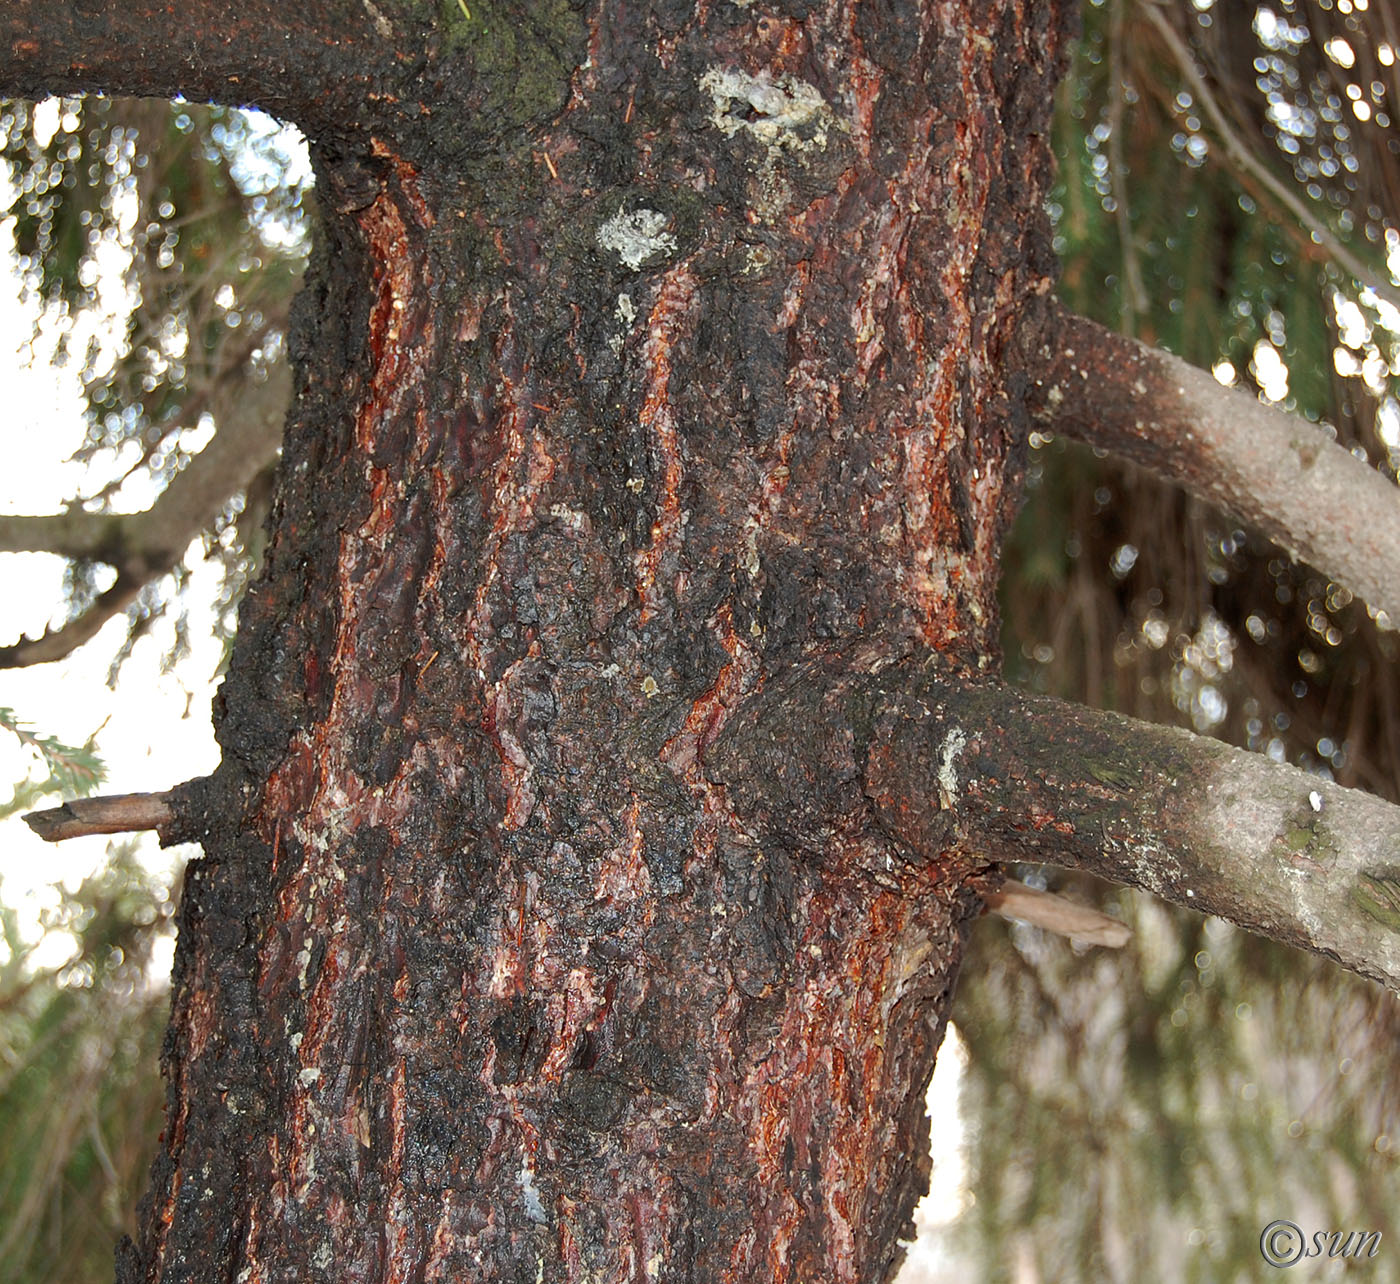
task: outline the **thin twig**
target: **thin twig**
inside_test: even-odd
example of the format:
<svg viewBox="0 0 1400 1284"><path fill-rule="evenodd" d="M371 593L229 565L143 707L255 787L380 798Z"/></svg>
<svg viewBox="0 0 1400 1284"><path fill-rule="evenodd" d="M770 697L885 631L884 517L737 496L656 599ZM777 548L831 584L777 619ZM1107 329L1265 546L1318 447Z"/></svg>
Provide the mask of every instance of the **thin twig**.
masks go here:
<svg viewBox="0 0 1400 1284"><path fill-rule="evenodd" d="M1129 207L1122 142L1127 87L1123 75L1122 42L1123 9L1128 0L1116 0L1110 19L1110 93L1108 111L1109 134L1108 141L1109 176L1123 261L1123 293L1120 311L1120 329L1129 336L1137 335L1137 318L1146 311L1148 299L1136 251Z"/></svg>
<svg viewBox="0 0 1400 1284"><path fill-rule="evenodd" d="M1200 70L1193 55L1163 15L1155 0L1150 0L1142 6L1145 14L1170 49L1182 73L1216 131L1227 153L1235 163L1288 209L1337 263L1358 281L1395 306L1400 307L1400 291L1377 275L1339 241L1329 228L1252 153L1232 128Z"/></svg>

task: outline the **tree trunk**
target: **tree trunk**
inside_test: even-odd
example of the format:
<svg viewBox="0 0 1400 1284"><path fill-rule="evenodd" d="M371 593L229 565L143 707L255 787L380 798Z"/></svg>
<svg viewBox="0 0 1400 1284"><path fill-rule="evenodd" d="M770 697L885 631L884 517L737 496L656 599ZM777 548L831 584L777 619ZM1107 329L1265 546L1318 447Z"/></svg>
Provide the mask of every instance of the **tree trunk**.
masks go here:
<svg viewBox="0 0 1400 1284"><path fill-rule="evenodd" d="M298 373L266 570L246 605L218 720L224 766L194 797L205 853L186 878L168 1052L169 1112L141 1238L120 1260L122 1281L876 1281L889 1277L926 1175L923 1098L983 863L958 842L919 860L876 820L849 743L825 746L836 776L778 772L771 790L736 806L706 755L746 702L798 662L864 673L935 650L962 672L995 670L997 561L1026 442L1025 388L1053 269L1042 206L1061 6L1017 0L828 6L491 4L325 3L281 33L282 14L252 3L229 17L198 0L174 12L135 3L88 29L5 18L15 86L139 88L255 99L311 132L326 226L290 341ZM765 755L759 732L724 739L725 778Z"/></svg>

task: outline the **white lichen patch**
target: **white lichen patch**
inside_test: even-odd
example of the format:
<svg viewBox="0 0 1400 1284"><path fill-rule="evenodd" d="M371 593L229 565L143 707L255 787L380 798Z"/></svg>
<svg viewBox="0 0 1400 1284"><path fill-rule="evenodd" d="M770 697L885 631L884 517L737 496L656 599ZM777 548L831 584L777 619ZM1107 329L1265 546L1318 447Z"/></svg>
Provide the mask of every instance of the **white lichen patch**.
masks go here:
<svg viewBox="0 0 1400 1284"><path fill-rule="evenodd" d="M767 222L778 218L794 200L793 173L806 169L827 149L833 133L848 130L815 87L787 73L775 78L767 70L755 76L733 68L711 68L700 77L699 86L712 100L710 119L729 138L747 135L765 148L750 198L755 212ZM764 266L751 259L744 270L762 270Z"/></svg>
<svg viewBox="0 0 1400 1284"><path fill-rule="evenodd" d="M829 129L836 123L834 113L815 87L790 75L781 75L776 81L765 71L756 76L731 68L710 68L700 79L700 88L712 99L711 121L729 137L743 130L765 144L825 148Z"/></svg>
<svg viewBox="0 0 1400 1284"><path fill-rule="evenodd" d="M629 211L620 209L601 225L597 234L598 244L605 250L616 254L625 267L635 272L650 260L669 257L676 252L678 245L676 238L669 230L671 219L662 212L646 208Z"/></svg>
<svg viewBox="0 0 1400 1284"><path fill-rule="evenodd" d="M945 810L953 809L957 804L959 784L955 768L956 760L967 744L967 737L961 728L954 728L944 740L941 750L938 778L941 808Z"/></svg>
<svg viewBox="0 0 1400 1284"><path fill-rule="evenodd" d="M579 510L561 503L556 503L549 508L549 515L558 522L572 530L579 532L587 531L591 525L586 514Z"/></svg>
<svg viewBox="0 0 1400 1284"><path fill-rule="evenodd" d="M545 1224L547 1219L538 1188L535 1183L534 1176L528 1158L523 1158L519 1172L519 1184L523 1195L526 1215L536 1224Z"/></svg>
<svg viewBox="0 0 1400 1284"><path fill-rule="evenodd" d="M740 563L751 580L757 580L761 565L757 547L758 524L752 517L746 520L743 530L744 535L740 558Z"/></svg>
<svg viewBox="0 0 1400 1284"><path fill-rule="evenodd" d="M627 334L631 331L637 315L636 308L629 293L623 292L618 295L614 314L616 319L620 324L620 329L608 338L608 343L614 354L620 356Z"/></svg>
<svg viewBox="0 0 1400 1284"><path fill-rule="evenodd" d="M379 35L386 39L396 39L393 27L383 13L369 0L361 0L365 9L370 14Z"/></svg>

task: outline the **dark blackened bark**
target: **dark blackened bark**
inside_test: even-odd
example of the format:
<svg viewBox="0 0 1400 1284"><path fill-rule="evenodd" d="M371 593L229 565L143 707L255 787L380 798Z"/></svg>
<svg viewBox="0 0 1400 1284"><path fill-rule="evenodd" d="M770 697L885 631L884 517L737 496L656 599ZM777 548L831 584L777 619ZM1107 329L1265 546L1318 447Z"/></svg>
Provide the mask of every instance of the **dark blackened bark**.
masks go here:
<svg viewBox="0 0 1400 1284"><path fill-rule="evenodd" d="M706 755L750 699L802 661L877 667L932 648L970 672L995 668L997 556L1025 441L1025 362L1052 272L1041 211L1060 6L1032 0L752 8L735 5L373 5L345 0L292 25L281 70L263 31L247 32L268 102L307 126L331 210L291 343L300 373L265 575L247 602L218 722L225 763L204 790L206 855L187 875L169 1049L170 1113L140 1242L123 1259L123 1280L872 1281L887 1277L924 1178L922 1094L941 1035L981 860L954 843L936 861L916 860L878 822L859 782L787 776L755 813L737 810ZM792 836L763 817L820 809L820 834ZM376 30L422 13L404 44ZM350 51L323 38L333 16L348 24Z"/></svg>
<svg viewBox="0 0 1400 1284"><path fill-rule="evenodd" d="M418 164L442 169L497 152L503 132L546 121L567 102L570 74L585 55L585 19L567 0L508 1L467 6L455 0L311 0L289 6L278 0L248 0L235 6L208 0L16 0L0 8L3 93L26 97L88 92L202 99L259 108L293 121L323 142L337 163L321 166L322 195L341 208L370 203L378 189L371 152L410 156Z"/></svg>

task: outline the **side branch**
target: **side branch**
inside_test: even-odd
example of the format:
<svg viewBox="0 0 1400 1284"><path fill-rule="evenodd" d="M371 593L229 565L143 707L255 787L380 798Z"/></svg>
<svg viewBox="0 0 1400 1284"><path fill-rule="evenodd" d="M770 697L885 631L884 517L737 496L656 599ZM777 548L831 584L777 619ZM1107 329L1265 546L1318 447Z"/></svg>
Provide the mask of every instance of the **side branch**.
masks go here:
<svg viewBox="0 0 1400 1284"><path fill-rule="evenodd" d="M1323 954L1400 992L1400 807L1204 737L1022 692L982 675L956 673L934 656L863 671L859 656L814 659L771 683L731 720L705 755L707 771L759 835L817 853L834 841L845 818L859 808L918 857L941 865L985 853L1076 868L1224 919L1277 941Z"/></svg>
<svg viewBox="0 0 1400 1284"><path fill-rule="evenodd" d="M208 528L231 497L245 490L274 458L281 438L283 410L290 395L290 375L284 363L265 382L250 382L243 396L230 404L213 438L169 484L150 509L134 514L87 513L79 510L53 516L0 516L0 551L46 551L70 557L103 561L117 568L118 580L83 613L56 630L0 648L0 670L60 660L93 637L109 619L132 604L146 584L171 570L200 531Z"/></svg>
<svg viewBox="0 0 1400 1284"><path fill-rule="evenodd" d="M1038 424L1137 463L1254 527L1297 558L1326 573L1400 626L1400 489L1331 440L1321 428L1293 415L1273 410L1242 391L1224 388L1208 373L1163 352L1115 334L1082 317L1061 312L1037 380L1033 410Z"/></svg>
<svg viewBox="0 0 1400 1284"><path fill-rule="evenodd" d="M135 602L148 579L166 571L167 567L152 569L148 577L133 577L120 572L114 584L100 595L80 614L57 629L46 630L38 639L23 638L11 645L0 647L0 669L20 668L61 660L93 638L109 620Z"/></svg>
<svg viewBox="0 0 1400 1284"><path fill-rule="evenodd" d="M384 92L403 78L402 65L422 56L422 18L390 23L376 5L354 0L310 6L289 6L270 0L247 0L237 5L191 0L172 5L161 0L125 0L121 3L54 3L50 0L7 0L0 8L0 94L31 98L90 92L171 98L177 96L256 106L282 117L295 119L316 134L332 128L361 129L367 135L400 113L370 106L376 97L398 101L398 94ZM392 13L405 7L384 0L384 8Z"/></svg>
<svg viewBox="0 0 1400 1284"><path fill-rule="evenodd" d="M1153 893L1279 941L1330 956L1348 968L1400 992L1400 808L1301 771L1190 733L1028 694L991 681L951 682L925 673L910 689L883 700L868 758L867 789L884 824L928 858L960 843L1078 869Z"/></svg>

